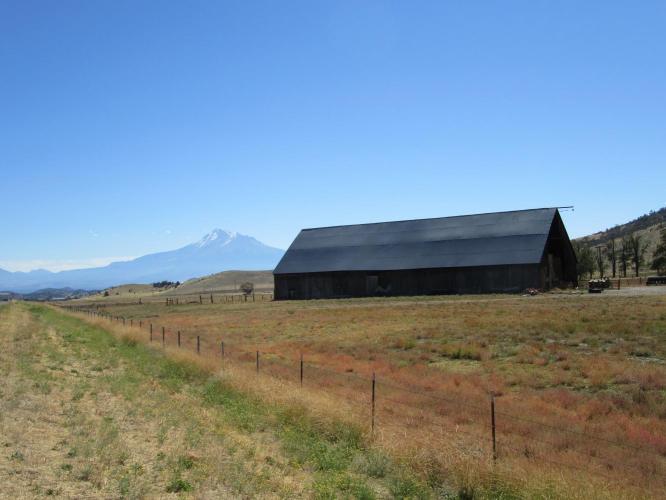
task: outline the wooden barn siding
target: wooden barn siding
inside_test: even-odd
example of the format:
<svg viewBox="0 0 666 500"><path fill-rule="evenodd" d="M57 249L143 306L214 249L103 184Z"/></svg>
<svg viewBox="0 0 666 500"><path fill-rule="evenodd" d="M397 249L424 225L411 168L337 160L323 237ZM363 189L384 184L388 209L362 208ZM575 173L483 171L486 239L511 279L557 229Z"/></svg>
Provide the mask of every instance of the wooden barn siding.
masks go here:
<svg viewBox="0 0 666 500"><path fill-rule="evenodd" d="M521 292L528 288L544 288L543 267L539 265L513 265L509 266L493 266L470 268L455 268L385 271L342 272L275 275L275 300L356 297L384 295L470 294L479 293ZM368 290L368 276L377 276L379 289L375 291ZM293 290L291 298L288 290Z"/></svg>

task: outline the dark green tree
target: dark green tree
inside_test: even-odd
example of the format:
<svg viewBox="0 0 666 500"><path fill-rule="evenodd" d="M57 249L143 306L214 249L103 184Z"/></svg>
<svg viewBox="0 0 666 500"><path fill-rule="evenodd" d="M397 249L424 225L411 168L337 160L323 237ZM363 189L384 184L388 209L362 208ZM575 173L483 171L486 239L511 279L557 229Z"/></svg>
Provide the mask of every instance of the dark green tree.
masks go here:
<svg viewBox="0 0 666 500"><path fill-rule="evenodd" d="M622 270L623 277L627 278L627 270L628 264L630 260L631 254L631 244L628 237L623 237L621 243L621 247L618 253L618 262Z"/></svg>
<svg viewBox="0 0 666 500"><path fill-rule="evenodd" d="M615 278L617 269L618 255L616 243L616 239L612 239L606 243L606 252L609 262L611 266L612 277Z"/></svg>
<svg viewBox="0 0 666 500"><path fill-rule="evenodd" d="M628 237L628 241L630 245L630 250L631 260L634 266L635 272L635 276L638 277L639 275L639 270L644 261L644 256L647 248L647 244L643 242L642 236L637 233L634 233Z"/></svg>
<svg viewBox="0 0 666 500"><path fill-rule="evenodd" d="M573 244L577 259L577 274L580 281L586 273L591 278L595 265L593 252L590 247L580 242L573 242Z"/></svg>
<svg viewBox="0 0 666 500"><path fill-rule="evenodd" d="M660 241L656 248L652 261L651 268L657 271L659 275L666 275L666 228L663 228L661 231Z"/></svg>
<svg viewBox="0 0 666 500"><path fill-rule="evenodd" d="M251 282L243 282L245 283L241 284L240 289L245 295L251 295L254 291L254 284Z"/></svg>
<svg viewBox="0 0 666 500"><path fill-rule="evenodd" d="M595 256L595 262L599 273L599 277L602 278L604 277L605 263L604 252L602 246L598 245L600 246L595 247L596 251Z"/></svg>

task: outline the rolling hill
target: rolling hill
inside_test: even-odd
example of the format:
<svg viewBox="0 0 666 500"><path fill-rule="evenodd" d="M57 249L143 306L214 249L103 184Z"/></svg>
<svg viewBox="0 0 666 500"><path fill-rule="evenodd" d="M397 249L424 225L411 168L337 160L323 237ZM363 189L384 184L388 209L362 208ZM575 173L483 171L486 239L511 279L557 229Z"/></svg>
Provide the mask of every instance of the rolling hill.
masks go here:
<svg viewBox="0 0 666 500"><path fill-rule="evenodd" d="M645 262L650 264L654 252L660 238L660 233L663 228L666 228L666 206L656 211L652 211L633 220L587 236L576 239L588 245L593 246L604 244L613 239L619 240L624 237L635 233L641 236L647 244L646 256Z"/></svg>

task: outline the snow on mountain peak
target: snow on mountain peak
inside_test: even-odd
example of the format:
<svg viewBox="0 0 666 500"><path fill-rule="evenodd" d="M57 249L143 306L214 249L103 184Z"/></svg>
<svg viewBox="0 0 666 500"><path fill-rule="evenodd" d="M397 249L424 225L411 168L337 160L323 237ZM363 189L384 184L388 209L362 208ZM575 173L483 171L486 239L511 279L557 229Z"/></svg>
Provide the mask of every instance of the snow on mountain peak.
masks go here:
<svg viewBox="0 0 666 500"><path fill-rule="evenodd" d="M215 229L207 234L200 240L195 245L200 248L210 245L217 240L221 247L229 243L237 237L238 233L234 231L228 231L220 229Z"/></svg>

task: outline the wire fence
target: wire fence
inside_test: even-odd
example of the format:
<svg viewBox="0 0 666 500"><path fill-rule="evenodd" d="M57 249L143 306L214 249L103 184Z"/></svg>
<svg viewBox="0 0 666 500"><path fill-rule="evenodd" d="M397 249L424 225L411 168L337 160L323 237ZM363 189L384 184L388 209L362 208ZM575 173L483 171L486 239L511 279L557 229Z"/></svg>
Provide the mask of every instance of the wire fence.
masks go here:
<svg viewBox="0 0 666 500"><path fill-rule="evenodd" d="M587 422L563 425L556 425L530 418L528 408L522 408L519 400L493 394L481 399L464 393L441 394L419 387L397 384L388 379L351 372L342 372L309 362L301 352L291 356L260 349L251 351L210 335L194 335L146 320L125 318L94 309L60 305L64 309L142 330L149 342L189 350L217 360L222 368L229 363L250 368L259 373L298 385L310 387L344 401L360 419L364 419L373 438L388 440L396 447L396 439L401 437L412 446L422 446L431 449L458 449L473 457L493 461L520 460L527 464L555 466L569 470L588 473L620 483L629 483L638 488L656 489L663 492L666 487L666 439L654 446L638 445L620 437L610 438L595 431L594 424Z"/></svg>
<svg viewBox="0 0 666 500"><path fill-rule="evenodd" d="M198 304L200 305L213 304L237 304L261 302L269 302L273 300L273 292L256 292L248 294L222 292L224 293L214 292L212 293L202 293L184 294L173 297L164 297L142 296L135 299L131 298L125 300L113 302L97 302L88 306L97 310L125 306L139 305L162 304L168 306L178 306Z"/></svg>

